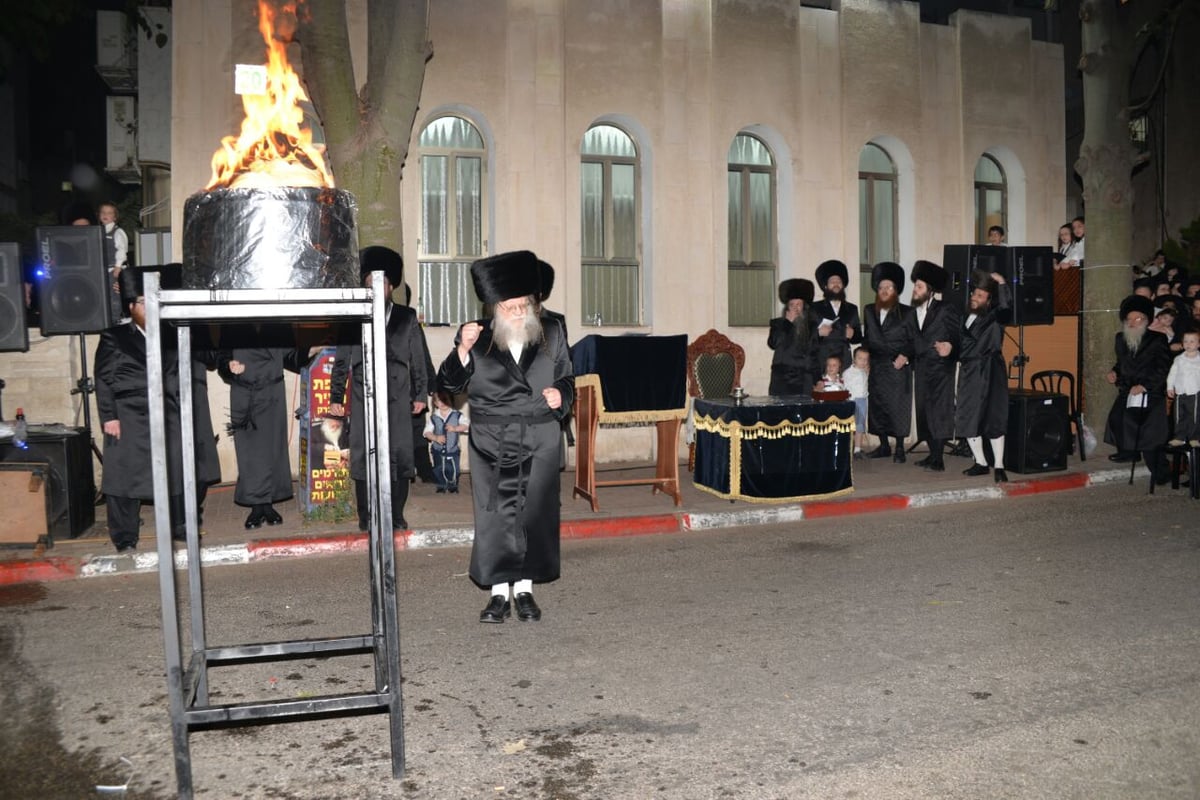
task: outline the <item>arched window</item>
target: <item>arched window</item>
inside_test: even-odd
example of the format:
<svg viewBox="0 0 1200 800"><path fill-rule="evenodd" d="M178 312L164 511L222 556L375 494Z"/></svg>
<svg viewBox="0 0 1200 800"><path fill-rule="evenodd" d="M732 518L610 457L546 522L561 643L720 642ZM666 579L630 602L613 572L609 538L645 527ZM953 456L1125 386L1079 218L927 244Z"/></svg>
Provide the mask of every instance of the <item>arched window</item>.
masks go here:
<svg viewBox="0 0 1200 800"><path fill-rule="evenodd" d="M639 155L633 139L624 131L610 124L599 124L591 127L584 135L581 146L581 272L582 322L591 325L613 325L636 326L642 324L642 299L639 230Z"/></svg>
<svg viewBox="0 0 1200 800"><path fill-rule="evenodd" d="M890 154L877 144L867 143L860 152L858 167L860 279L865 287L861 297L871 297L870 275L873 265L882 261L896 261L898 252L897 171Z"/></svg>
<svg viewBox="0 0 1200 800"><path fill-rule="evenodd" d="M470 274L470 263L484 254L486 209L484 191L485 150L482 136L471 122L458 116L443 116L432 121L422 130L418 141L421 184L421 219L419 247L420 269L420 310L426 323L459 324L479 317L482 310L474 292Z"/></svg>
<svg viewBox="0 0 1200 800"><path fill-rule="evenodd" d="M776 303L777 265L776 171L774 158L766 144L754 135L740 133L734 139L728 151L728 291L729 325L734 326L766 326L774 314Z"/></svg>
<svg viewBox="0 0 1200 800"><path fill-rule="evenodd" d="M988 228L997 224L1007 230L1007 182L1003 169L997 160L990 155L985 153L977 163L974 176L975 214L976 244L986 244Z"/></svg>

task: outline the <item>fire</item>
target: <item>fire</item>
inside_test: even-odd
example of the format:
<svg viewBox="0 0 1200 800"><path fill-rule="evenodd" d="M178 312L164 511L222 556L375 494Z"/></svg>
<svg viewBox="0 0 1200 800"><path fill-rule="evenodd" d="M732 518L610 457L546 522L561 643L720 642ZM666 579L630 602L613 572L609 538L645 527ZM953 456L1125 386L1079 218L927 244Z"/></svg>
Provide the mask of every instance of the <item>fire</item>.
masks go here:
<svg viewBox="0 0 1200 800"><path fill-rule="evenodd" d="M245 117L238 137L226 136L212 160L212 177L205 189L244 187L310 186L334 188L334 182L319 147L313 145L311 129L304 125L301 102L309 99L287 57L286 44L275 37L276 11L267 0L258 0L259 28L268 49L267 81L265 94L242 94ZM295 2L288 2L279 10L291 14L295 14Z"/></svg>

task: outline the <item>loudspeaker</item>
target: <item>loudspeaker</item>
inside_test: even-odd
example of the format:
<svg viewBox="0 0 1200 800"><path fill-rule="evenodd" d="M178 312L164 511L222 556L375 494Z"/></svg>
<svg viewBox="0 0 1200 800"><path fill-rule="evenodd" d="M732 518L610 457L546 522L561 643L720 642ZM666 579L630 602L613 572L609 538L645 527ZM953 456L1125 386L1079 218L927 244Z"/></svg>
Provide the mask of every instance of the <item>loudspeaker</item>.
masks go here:
<svg viewBox="0 0 1200 800"><path fill-rule="evenodd" d="M1005 451L1005 469L1020 473L1033 473L1066 469L1071 437L1069 417L1069 400L1066 395L1024 390L1011 390L1009 397L1009 409Z"/></svg>
<svg viewBox="0 0 1200 800"><path fill-rule="evenodd" d="M1013 314L1010 324L1019 326L1050 325L1054 323L1054 265L1053 250L1049 247L1009 247L1005 275L1012 292Z"/></svg>
<svg viewBox="0 0 1200 800"><path fill-rule="evenodd" d="M942 293L944 302L958 305L965 313L969 313L968 302L972 288L972 275L975 270L1005 275L1008 281L1007 263L1007 247L969 245L943 245L943 266L948 272L947 285Z"/></svg>
<svg viewBox="0 0 1200 800"><path fill-rule="evenodd" d="M49 515L49 530L53 539L78 537L95 523L95 487L90 443L85 430L77 429L68 434L52 434L30 431L26 449L17 448L9 438L0 443L0 463L48 463L48 491L51 495Z"/></svg>
<svg viewBox="0 0 1200 800"><path fill-rule="evenodd" d="M29 347L19 246L14 243L0 243L0 351L28 351Z"/></svg>
<svg viewBox="0 0 1200 800"><path fill-rule="evenodd" d="M100 332L113 325L111 305L112 286L105 263L103 229L99 226L55 226L38 228L36 234L38 256L44 275L40 294L43 335Z"/></svg>

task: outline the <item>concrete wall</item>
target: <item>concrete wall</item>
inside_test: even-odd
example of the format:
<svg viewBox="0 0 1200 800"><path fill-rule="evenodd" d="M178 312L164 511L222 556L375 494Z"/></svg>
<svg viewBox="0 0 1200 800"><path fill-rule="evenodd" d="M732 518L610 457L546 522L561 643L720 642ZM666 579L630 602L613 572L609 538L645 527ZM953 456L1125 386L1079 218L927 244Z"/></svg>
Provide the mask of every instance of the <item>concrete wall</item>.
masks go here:
<svg viewBox="0 0 1200 800"><path fill-rule="evenodd" d="M973 223L972 186L975 163L984 151L995 155L1009 174L1011 243L1043 243L1065 216L1061 48L1032 41L1026 20L969 12L957 13L948 27L921 24L917 3L843 0L838 11L805 8L796 0L592 0L440 0L430 5L433 58L428 65L416 130L446 111L464 115L480 127L488 148L489 251L533 248L559 270L550 307L565 312L575 338L581 335L579 151L582 134L597 120L617 121L633 135L641 152L646 325L637 332L699 334L711 327L724 330L748 350L744 382L751 392L765 393L770 360L765 327L728 329L726 292L726 152L738 131L753 130L771 145L778 167L779 277L809 276L826 257L858 264L857 160L864 143L876 141L892 154L900 172L900 261L940 260L942 244L970 240ZM176 0L174 7L172 225L179 232L184 200L208 181L211 153L240 126L241 106L232 91L234 62L263 60L251 0ZM650 433L605 431L600 446L601 460L649 456ZM419 208L415 153L405 174L406 262L417 264ZM365 42L364 1L352 0L348 7L360 83ZM450 350L453 329L426 329L435 361ZM228 403L214 398L214 418Z"/></svg>

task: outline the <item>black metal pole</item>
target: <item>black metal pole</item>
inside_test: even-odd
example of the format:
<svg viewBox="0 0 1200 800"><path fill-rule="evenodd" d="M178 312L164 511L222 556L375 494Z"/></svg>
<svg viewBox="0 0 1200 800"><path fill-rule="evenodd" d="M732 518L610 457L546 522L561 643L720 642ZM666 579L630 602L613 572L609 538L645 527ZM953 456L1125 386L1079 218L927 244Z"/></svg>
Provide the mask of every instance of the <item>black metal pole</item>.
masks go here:
<svg viewBox="0 0 1200 800"><path fill-rule="evenodd" d="M82 406L84 421L84 429L88 437L91 449L99 463L103 466L103 458L101 452L96 444L91 423L90 404L90 394L94 392L94 386L88 372L85 333L77 333L79 345L81 369L81 378L76 382L76 387L70 393L82 395Z"/></svg>
<svg viewBox="0 0 1200 800"><path fill-rule="evenodd" d="M6 385L3 379L0 379L0 420L3 420L4 418L2 407L2 393Z"/></svg>

